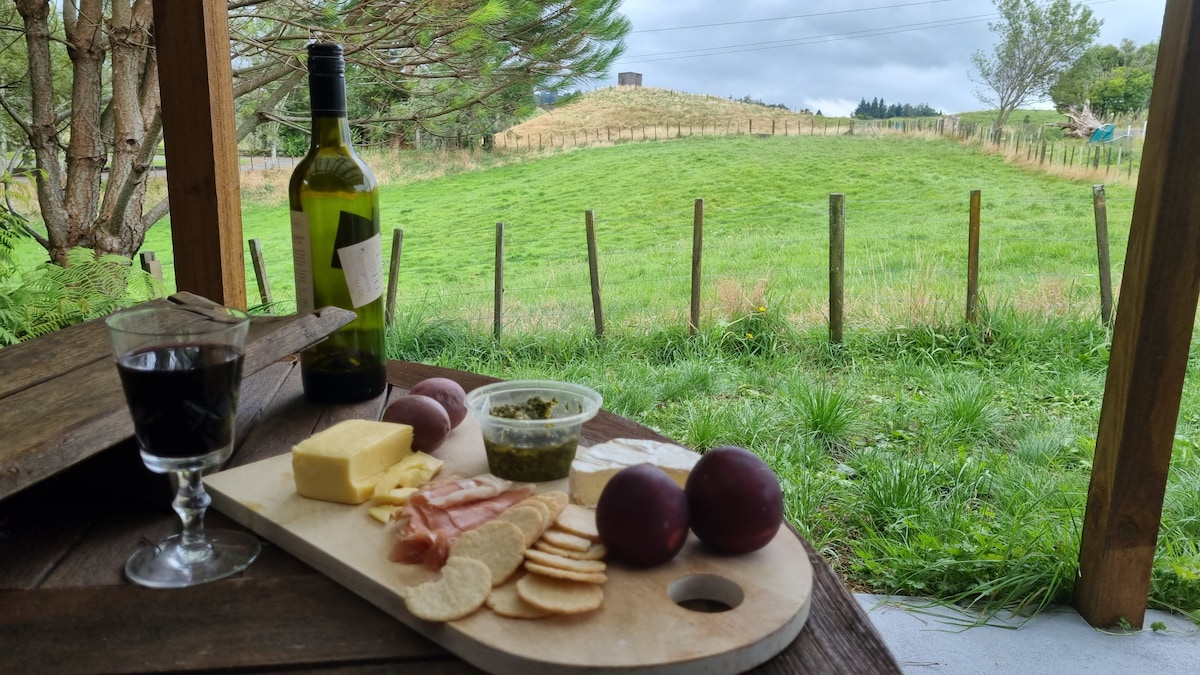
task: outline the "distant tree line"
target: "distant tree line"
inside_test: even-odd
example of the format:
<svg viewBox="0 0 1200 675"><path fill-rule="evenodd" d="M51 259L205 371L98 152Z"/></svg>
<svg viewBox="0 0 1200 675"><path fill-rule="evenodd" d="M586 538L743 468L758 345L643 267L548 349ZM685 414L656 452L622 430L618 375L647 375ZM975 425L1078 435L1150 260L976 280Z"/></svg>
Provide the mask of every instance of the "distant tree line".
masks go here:
<svg viewBox="0 0 1200 675"><path fill-rule="evenodd" d="M942 112L934 109L925 103L914 105L906 103L902 104L887 104L883 98L873 98L869 103L864 97L853 113L853 117L861 119L883 119L909 117L918 117L941 116Z"/></svg>
<svg viewBox="0 0 1200 675"><path fill-rule="evenodd" d="M1119 46L1109 45L1092 46L1057 78L1048 91L1059 112L1070 108L1081 109L1085 101L1090 101L1093 111L1102 119L1125 115L1139 116L1148 106L1157 59L1158 42L1151 42L1140 46L1126 38Z"/></svg>

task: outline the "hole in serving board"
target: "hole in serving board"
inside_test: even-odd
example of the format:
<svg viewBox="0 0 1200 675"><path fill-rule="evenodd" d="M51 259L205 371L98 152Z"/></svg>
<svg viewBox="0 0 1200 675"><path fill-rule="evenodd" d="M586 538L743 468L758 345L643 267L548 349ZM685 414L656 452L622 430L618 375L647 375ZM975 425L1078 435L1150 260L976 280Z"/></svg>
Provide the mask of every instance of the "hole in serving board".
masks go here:
<svg viewBox="0 0 1200 675"><path fill-rule="evenodd" d="M744 599L744 594L740 586L728 579L715 575L702 574L682 577L671 583L667 590L668 595L677 605L692 611L711 613L728 611L740 605Z"/></svg>

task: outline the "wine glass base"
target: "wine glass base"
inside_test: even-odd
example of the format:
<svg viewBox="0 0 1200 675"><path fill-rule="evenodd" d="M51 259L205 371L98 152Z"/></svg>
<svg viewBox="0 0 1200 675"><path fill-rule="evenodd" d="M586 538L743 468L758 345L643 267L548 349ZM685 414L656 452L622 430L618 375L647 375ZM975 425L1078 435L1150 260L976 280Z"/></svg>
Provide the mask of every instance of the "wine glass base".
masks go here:
<svg viewBox="0 0 1200 675"><path fill-rule="evenodd" d="M210 530L205 533L211 550L198 556L185 552L181 546L180 535L174 535L156 544L147 544L134 553L127 561L125 571L129 580L140 585L155 588L177 588L193 586L227 577L245 570L259 555L261 546L257 538L248 533L229 530Z"/></svg>

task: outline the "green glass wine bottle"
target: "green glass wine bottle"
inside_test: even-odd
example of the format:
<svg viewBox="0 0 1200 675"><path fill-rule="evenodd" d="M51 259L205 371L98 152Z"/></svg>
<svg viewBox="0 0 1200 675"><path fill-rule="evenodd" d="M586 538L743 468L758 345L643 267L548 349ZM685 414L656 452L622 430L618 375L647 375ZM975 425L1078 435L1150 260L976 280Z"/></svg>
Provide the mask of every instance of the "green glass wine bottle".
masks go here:
<svg viewBox="0 0 1200 675"><path fill-rule="evenodd" d="M315 402L349 402L369 399L382 393L386 385L382 253L376 177L353 150L347 114L343 49L338 44L316 43L307 47L312 131L310 150L292 173L289 189L297 311L302 313L330 305L353 310L358 318L301 354L301 372L305 396Z"/></svg>

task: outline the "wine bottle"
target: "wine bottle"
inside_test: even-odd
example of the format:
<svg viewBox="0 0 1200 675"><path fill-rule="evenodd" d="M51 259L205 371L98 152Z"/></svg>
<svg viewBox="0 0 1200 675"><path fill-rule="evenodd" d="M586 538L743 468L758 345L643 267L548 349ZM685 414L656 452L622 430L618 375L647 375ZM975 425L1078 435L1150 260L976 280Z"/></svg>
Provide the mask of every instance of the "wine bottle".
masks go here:
<svg viewBox="0 0 1200 675"><path fill-rule="evenodd" d="M305 313L324 306L337 306L355 311L358 317L300 355L303 388L307 399L321 403L362 401L381 394L386 386L382 254L376 177L353 150L347 114L343 49L338 44L316 43L307 47L312 134L309 151L292 172L289 188L297 312Z"/></svg>

